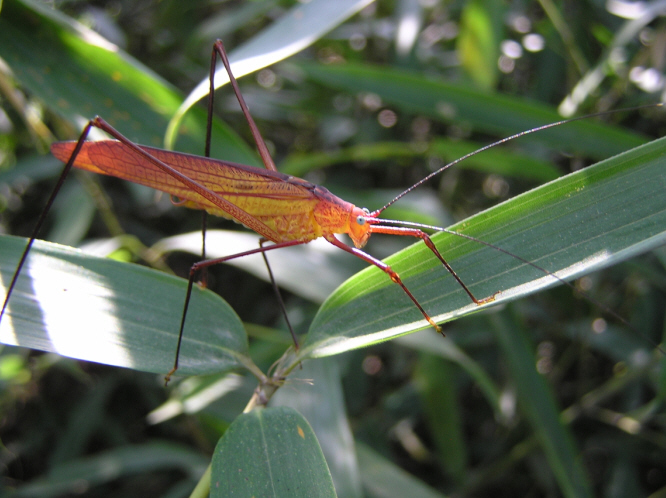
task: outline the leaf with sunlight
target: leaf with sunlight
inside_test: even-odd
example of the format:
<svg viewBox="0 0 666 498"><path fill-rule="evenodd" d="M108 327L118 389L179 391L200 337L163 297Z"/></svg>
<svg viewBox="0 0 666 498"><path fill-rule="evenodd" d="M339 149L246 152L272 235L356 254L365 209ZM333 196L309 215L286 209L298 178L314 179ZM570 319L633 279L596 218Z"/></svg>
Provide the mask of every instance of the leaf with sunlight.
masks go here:
<svg viewBox="0 0 666 498"><path fill-rule="evenodd" d="M267 254L274 277L281 287L314 302L322 303L334 289L353 274L352 268L359 270L364 267L363 262L350 257L323 239L318 239L308 244L272 251ZM259 236L253 233L228 230L209 230L206 232L207 258L214 259L255 249L259 246ZM158 256L164 255L175 251L185 251L196 256L201 255L201 232L191 232L162 239L150 249ZM244 270L264 280L268 280L268 273L264 260L260 254L230 260L226 263ZM312 275L312 278L304 279L302 275Z"/></svg>
<svg viewBox="0 0 666 498"><path fill-rule="evenodd" d="M187 284L185 280L140 266L92 256L71 248L37 240L33 247L12 295L0 326L0 339L2 343L57 353L64 356L163 374L172 368ZM179 374L203 374L237 368L246 363L247 338L242 324L232 308L214 293L195 286L188 314L181 352ZM4 296L27 240L3 235L0 239L0 287Z"/></svg>
<svg viewBox="0 0 666 498"><path fill-rule="evenodd" d="M269 27L265 29L243 45L232 51L229 55L233 73L237 79L287 58L304 49L373 1L374 0L338 0L334 2L327 0L313 0L306 2L298 3ZM207 76L192 91L174 114L168 125L165 137L166 148L172 148L183 117L195 104L209 93L210 83ZM219 88L230 81L225 67L217 69L214 78L214 89Z"/></svg>
<svg viewBox="0 0 666 498"><path fill-rule="evenodd" d="M666 139L659 139L523 194L458 224L452 229L492 244L550 271L567 280L619 262L657 247L666 241L666 197L662 194L666 183ZM523 262L484 245L441 232L433 238L441 253L477 297L483 298L500 291L494 303L480 307L473 304L447 271L439 265L424 244L414 245L387 260L402 277L405 284L436 321L443 322L524 296L558 283L556 279ZM325 356L380 342L428 327L421 315L404 293L384 273L373 267L367 269L348 280L320 308L300 353L301 357Z"/></svg>

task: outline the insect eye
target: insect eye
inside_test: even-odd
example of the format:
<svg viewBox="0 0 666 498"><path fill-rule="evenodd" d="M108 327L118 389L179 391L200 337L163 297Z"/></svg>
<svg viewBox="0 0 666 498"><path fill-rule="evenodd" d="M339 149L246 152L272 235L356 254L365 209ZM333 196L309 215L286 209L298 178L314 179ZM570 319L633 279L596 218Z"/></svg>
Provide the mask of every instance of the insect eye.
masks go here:
<svg viewBox="0 0 666 498"><path fill-rule="evenodd" d="M357 224L360 225L364 225L366 222L366 218L363 216L359 215L356 220Z"/></svg>

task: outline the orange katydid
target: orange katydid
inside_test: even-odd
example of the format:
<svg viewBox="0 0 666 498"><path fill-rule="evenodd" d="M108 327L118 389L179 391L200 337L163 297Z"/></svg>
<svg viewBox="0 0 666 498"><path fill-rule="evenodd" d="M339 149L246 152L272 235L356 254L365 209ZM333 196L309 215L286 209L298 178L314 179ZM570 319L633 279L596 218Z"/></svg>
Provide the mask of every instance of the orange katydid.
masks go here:
<svg viewBox="0 0 666 498"><path fill-rule="evenodd" d="M353 205L332 194L326 189L301 179L278 172L244 101L231 70L222 42L218 40L214 45L211 67L211 97L209 101L209 137L213 102L213 79L216 56L220 56L229 74L231 83L251 130L266 169L231 163L203 157L135 145L99 116L90 121L77 141L53 143L51 153L66 164L57 186L25 250L9 287L0 315L0 320L5 310L21 269L46 213L67 173L72 166L93 172L117 177L160 190L178 199L177 204L197 209L241 223L275 244L237 254L196 264L191 269L188 289L180 328L175 364L167 378L178 368L178 358L193 281L198 270L214 264L249 255L306 243L322 237L332 244L378 267L400 286L429 323L440 333L441 329L429 315L391 267L361 250L372 233L404 235L420 238L460 284L475 304L480 305L494 300L494 295L478 300L443 258L427 234L418 228L388 226L378 215L387 207L373 212ZM103 130L117 140L85 141L92 127ZM348 234L356 247L348 246L337 239L335 234ZM206 154L210 149L208 137Z"/></svg>
<svg viewBox="0 0 666 498"><path fill-rule="evenodd" d="M360 250L372 233L403 235L421 238L435 255L455 277L475 303L480 304L494 300L494 295L477 300L447 264L428 236L419 228L390 226L378 216L398 198L451 165L445 166L424 179L379 210L370 213L336 197L325 189L300 179L277 172L258 131L244 103L231 72L231 82L251 128L266 169L256 168L135 145L116 131L100 118L92 120L78 141L54 144L52 153L67 163L66 171L72 166L122 178L164 191L180 199L179 204L203 210L241 222L275 244L195 265L191 272L188 292L185 305L186 310L195 272L209 265L247 255L305 243L322 236L336 246L380 268L398 283L432 326L439 330L438 326L389 266ZM111 135L119 141L85 142L90 127L98 127ZM357 247L349 247L334 238L337 233L348 233ZM228 63L221 44L217 44L212 57L219 53L228 70ZM5 307L15 281L15 276L5 300ZM186 315L184 311L180 329L182 335ZM19 266L23 264L29 245Z"/></svg>

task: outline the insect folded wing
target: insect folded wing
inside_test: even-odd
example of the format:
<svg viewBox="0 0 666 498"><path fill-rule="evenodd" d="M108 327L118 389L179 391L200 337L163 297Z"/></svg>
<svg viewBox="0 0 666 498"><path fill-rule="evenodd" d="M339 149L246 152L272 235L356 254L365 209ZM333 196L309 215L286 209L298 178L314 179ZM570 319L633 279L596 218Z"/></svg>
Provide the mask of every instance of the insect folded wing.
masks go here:
<svg viewBox="0 0 666 498"><path fill-rule="evenodd" d="M179 205L197 209L203 209L211 214L234 220L275 242L298 240L306 241L321 236L321 230L313 230L311 213L318 200L311 194L312 185L302 180L296 181L290 176L260 168L225 162L203 157L140 146L146 152L156 160L165 164L169 169L161 168L155 161L115 140L105 140L96 142L85 142L74 164L78 168L119 178L156 189L176 197ZM69 161L77 142L60 142L52 145L52 154L64 162Z"/></svg>
<svg viewBox="0 0 666 498"><path fill-rule="evenodd" d="M210 202L200 195L188 188L179 181L158 168L147 159L132 151L119 142L118 141L85 142L76 158L74 165L77 168L126 180L162 191L186 202L182 203L190 208L206 209L212 206ZM51 151L54 156L64 162L68 161L76 145L74 141L60 142L52 144ZM169 157L157 157L176 169L178 169L176 161L169 161Z"/></svg>
<svg viewBox="0 0 666 498"><path fill-rule="evenodd" d="M77 141L68 141L66 142L56 142L51 145L51 151L52 155L64 163L68 162L75 148ZM78 168L101 174L108 174L96 166L88 153L90 149L84 145L84 146L80 151L76 159L75 166Z"/></svg>

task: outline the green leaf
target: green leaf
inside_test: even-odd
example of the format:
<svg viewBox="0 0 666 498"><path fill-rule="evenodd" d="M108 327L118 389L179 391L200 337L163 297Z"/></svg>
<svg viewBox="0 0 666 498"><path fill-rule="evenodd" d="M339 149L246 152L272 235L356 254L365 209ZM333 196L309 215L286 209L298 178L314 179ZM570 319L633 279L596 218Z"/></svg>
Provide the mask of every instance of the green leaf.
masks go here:
<svg viewBox="0 0 666 498"><path fill-rule="evenodd" d="M506 364L509 369L517 391L520 406L536 435L564 495L571 498L592 496L589 480L582 465L570 430L562 424L559 415L560 410L556 403L554 394L549 384L536 370L536 360L526 333L521 327L511 323L498 314L492 317L492 321L498 341L502 349Z"/></svg>
<svg viewBox="0 0 666 498"><path fill-rule="evenodd" d="M167 373L172 368L187 284L185 280L140 266L91 256L74 249L37 240L32 249L0 323L0 339L2 343L58 353L64 356L162 374ZM233 310L215 293L195 287L189 308L180 356L179 374L199 374L217 372L239 367L246 362L247 338L242 324ZM0 239L0 295L5 295L27 240L3 235Z"/></svg>
<svg viewBox="0 0 666 498"><path fill-rule="evenodd" d="M468 466L468 453L464 436L464 426L462 422L461 407L456 395L454 369L451 363L445 361L432 354L423 353L418 356L418 365L414 375L414 380L420 394L430 432L433 436L434 443L439 455L439 459L444 470L459 483L464 482L465 472Z"/></svg>
<svg viewBox="0 0 666 498"><path fill-rule="evenodd" d="M212 462L211 497L301 497L313 497L336 496L330 474L316 436L305 418L293 409L279 407L254 410L238 417L231 425L216 447Z"/></svg>
<svg viewBox="0 0 666 498"><path fill-rule="evenodd" d="M407 112L446 122L467 122L478 130L501 136L506 136L559 121L561 117L549 106L522 98L479 91L467 85L457 85L401 69L349 63L342 65L325 65L301 62L298 66L308 77L327 87L346 91L354 94L370 92L379 96L385 102ZM557 150L585 153L599 160L645 143L647 139L641 135L608 125L583 120L542 131L525 139L545 143Z"/></svg>
<svg viewBox="0 0 666 498"><path fill-rule="evenodd" d="M662 194L666 181L666 139L660 139L530 191L456 225L452 229L495 245L556 274L561 278L570 279L619 262L663 244L666 239L666 197ZM443 322L527 295L558 283L556 279L517 259L475 242L441 232L432 238L443 256L478 298L490 296L499 291L494 303L481 307L475 305L423 244L417 244L393 256L387 260L430 315L438 322ZM354 276L339 288L320 308L301 351L301 357L329 355L368 345L409 333L427 326L420 313L399 287L374 266Z"/></svg>
<svg viewBox="0 0 666 498"><path fill-rule="evenodd" d="M502 37L501 31L504 14L498 6L498 2L492 1L475 0L466 3L461 16L460 35L457 40L457 51L462 66L478 88L486 90L492 90L496 85L499 73L498 68L498 53L499 41Z"/></svg>
<svg viewBox="0 0 666 498"><path fill-rule="evenodd" d="M352 430L347 416L340 376L339 358L329 358L316 361L304 362L287 389L280 389L272 399L272 406L288 406L298 411L310 422L326 458L334 483L338 495L350 498L363 496Z"/></svg>
<svg viewBox="0 0 666 498"><path fill-rule="evenodd" d="M482 144L441 138L433 140L430 144L418 144L394 142L381 142L369 144L362 144L335 151L328 151L319 153L293 154L280 163L279 170L287 174L300 177L314 170L352 161L382 161L416 157L437 157L447 162L455 160L480 148ZM461 169L474 169L480 171L543 181L549 181L560 176L559 172L550 162L533 158L527 155L496 148L474 156L455 166Z"/></svg>
<svg viewBox="0 0 666 498"><path fill-rule="evenodd" d="M82 486L92 487L130 476L135 477L144 473L169 471L189 473L193 477L203 472L206 462L199 453L183 445L178 445L159 442L140 445L130 445L118 447L92 456L73 459L66 462L57 462L45 477L36 479L11 494L16 497L55 497L81 493Z"/></svg>
<svg viewBox="0 0 666 498"><path fill-rule="evenodd" d="M362 470L363 484L368 497L379 497L394 496L398 497L407 496L411 498L440 498L444 496L428 486L374 451L366 445L358 444L357 449L358 460Z"/></svg>

